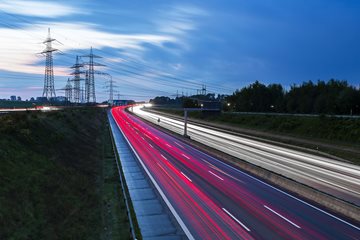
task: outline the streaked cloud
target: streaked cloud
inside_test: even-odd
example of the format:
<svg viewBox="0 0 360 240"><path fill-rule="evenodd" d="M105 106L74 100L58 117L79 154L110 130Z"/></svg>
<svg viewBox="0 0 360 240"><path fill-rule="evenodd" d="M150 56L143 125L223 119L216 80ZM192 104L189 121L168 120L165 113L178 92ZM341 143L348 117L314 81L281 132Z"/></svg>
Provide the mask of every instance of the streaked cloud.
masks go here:
<svg viewBox="0 0 360 240"><path fill-rule="evenodd" d="M55 22L53 23L37 23L25 26L21 29L0 28L0 35L5 37L0 38L0 58L7 59L6 61L0 61L0 70L4 70L13 72L17 72L37 74L42 74L44 70L44 66L39 66L38 63L43 61L40 55L35 55L44 49L44 45L40 44L46 37L47 28L51 26L51 33L53 37L60 41L63 45L55 47L62 49L60 50L64 52L73 50L88 49L91 47L100 49L106 47L121 49L128 51L134 50L139 52L146 51L144 44L149 44L161 47L165 42L175 42L178 40L172 36L151 34L121 34L106 32L99 30L97 25L85 23L67 23ZM54 67L55 74L64 76L68 75L68 69L63 67Z"/></svg>
<svg viewBox="0 0 360 240"><path fill-rule="evenodd" d="M0 3L0 10L9 13L27 16L54 18L73 14L78 13L76 14L83 13L85 12L77 8L59 3L53 2L18 0L2 0Z"/></svg>
<svg viewBox="0 0 360 240"><path fill-rule="evenodd" d="M198 25L197 24L196 18L206 16L209 14L204 10L195 6L189 5L184 6L175 6L165 9L161 10L161 17L154 22L158 25L159 31L166 33L174 34L178 35L181 34L185 34L190 31L197 29Z"/></svg>
<svg viewBox="0 0 360 240"><path fill-rule="evenodd" d="M189 43L189 39L194 31L198 30L202 18L210 14L206 11L193 5L176 5L165 8L159 10L159 17L153 20L157 28L160 33L169 34L177 38L182 39L175 44L166 46L167 51L175 55L179 56L185 51L189 51L191 48L191 44Z"/></svg>

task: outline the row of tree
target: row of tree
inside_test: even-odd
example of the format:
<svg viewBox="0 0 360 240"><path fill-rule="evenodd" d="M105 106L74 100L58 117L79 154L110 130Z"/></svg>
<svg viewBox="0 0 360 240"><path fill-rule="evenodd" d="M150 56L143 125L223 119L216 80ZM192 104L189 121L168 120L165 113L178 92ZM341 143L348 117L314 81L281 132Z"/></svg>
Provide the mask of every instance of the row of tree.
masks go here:
<svg viewBox="0 0 360 240"><path fill-rule="evenodd" d="M229 110L245 112L267 112L290 113L313 114L360 114L360 90L350 85L345 81L332 79L327 82L323 81L314 82L310 81L305 82L299 85L293 85L289 91L285 91L283 87L279 84L271 84L266 86L258 81L244 88L237 90L230 96L226 97L226 102L230 105Z"/></svg>
<svg viewBox="0 0 360 240"><path fill-rule="evenodd" d="M223 110L227 111L250 112L264 112L287 113L312 114L328 114L351 115L360 115L360 89L357 89L353 86L349 85L347 81L330 79L328 82L319 80L315 83L311 81L304 82L299 85L292 85L290 90L286 91L281 84L272 84L266 85L257 81L250 85L237 90L231 96L217 95L210 93L206 95L195 95L187 97L183 96L174 98L164 97L157 97L150 100L153 104L171 107L176 107L199 108L206 102L222 102Z"/></svg>
<svg viewBox="0 0 360 240"><path fill-rule="evenodd" d="M180 96L175 98L171 98L166 96L158 96L153 99L149 99L151 100L149 102L155 105L159 105L176 108L182 108L180 107L189 108L200 108L203 103L216 102L223 102L226 96L218 94L217 96L213 93L209 93L205 95L199 95L201 94L189 96Z"/></svg>

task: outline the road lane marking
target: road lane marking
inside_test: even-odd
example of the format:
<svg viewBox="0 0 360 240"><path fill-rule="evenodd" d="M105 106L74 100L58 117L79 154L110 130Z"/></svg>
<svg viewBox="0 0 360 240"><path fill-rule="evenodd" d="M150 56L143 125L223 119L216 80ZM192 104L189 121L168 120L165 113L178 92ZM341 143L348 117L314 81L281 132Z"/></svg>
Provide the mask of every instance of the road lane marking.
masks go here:
<svg viewBox="0 0 360 240"><path fill-rule="evenodd" d="M219 176L211 171L208 171L209 173L223 181L224 179Z"/></svg>
<svg viewBox="0 0 360 240"><path fill-rule="evenodd" d="M250 232L250 229L247 227L240 221L236 218L229 212L224 208L221 209L226 212L230 217L238 223L246 230L249 232Z"/></svg>
<svg viewBox="0 0 360 240"><path fill-rule="evenodd" d="M276 211L265 205L264 206L264 207L275 214L291 224L296 227L300 229L302 228L285 217L278 213Z"/></svg>
<svg viewBox="0 0 360 240"><path fill-rule="evenodd" d="M182 154L182 156L183 156L189 160L191 158L187 156L188 155Z"/></svg>
<svg viewBox="0 0 360 240"><path fill-rule="evenodd" d="M302 203L303 204L308 206L318 211L346 224L358 230L360 230L360 228L336 216L326 211L300 199L286 192L281 190L262 181L236 168L222 162L214 158L213 159L224 166L228 167L232 169L253 179L254 180L259 182L275 190L276 191L280 192L285 195ZM212 157L206 154L204 154L210 157ZM116 124L118 124L117 121Z"/></svg>
<svg viewBox="0 0 360 240"><path fill-rule="evenodd" d="M182 172L180 173L191 182L192 182L192 180Z"/></svg>
<svg viewBox="0 0 360 240"><path fill-rule="evenodd" d="M182 148L184 148L184 146L176 142L174 142L175 144Z"/></svg>
<svg viewBox="0 0 360 240"><path fill-rule="evenodd" d="M240 173L265 185L287 196L304 204L331 217L352 227L360 231L360 227L358 227L334 215L311 204L292 195L269 184L261 180L242 171L213 157L209 155L194 148L192 148L192 149L201 154L203 154L208 157L225 166L234 170L239 173Z"/></svg>
<svg viewBox="0 0 360 240"><path fill-rule="evenodd" d="M161 154L162 157L166 160L168 160L165 156Z"/></svg>

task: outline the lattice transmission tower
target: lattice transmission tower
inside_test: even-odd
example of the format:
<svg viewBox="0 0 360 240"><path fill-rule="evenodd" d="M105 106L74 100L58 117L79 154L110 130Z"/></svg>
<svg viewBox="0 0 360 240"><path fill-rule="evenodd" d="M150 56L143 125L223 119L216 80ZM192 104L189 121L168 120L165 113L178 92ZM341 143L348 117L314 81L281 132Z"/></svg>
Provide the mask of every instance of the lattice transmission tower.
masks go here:
<svg viewBox="0 0 360 240"><path fill-rule="evenodd" d="M113 105L113 94L114 92L113 93L114 88L113 90L114 86L114 82L111 76L109 77L111 77L109 83L109 99L108 101L110 105Z"/></svg>
<svg viewBox="0 0 360 240"><path fill-rule="evenodd" d="M72 85L70 79L69 80L68 78L67 83L65 87L65 97L67 101L71 102L72 100L73 94L71 93L73 93L72 89L73 91Z"/></svg>
<svg viewBox="0 0 360 240"><path fill-rule="evenodd" d="M113 105L114 101L114 89L118 87L114 84L115 82L110 74L104 73L98 73L101 74L105 75L110 78L109 79L109 80L104 83L108 84L106 86L106 88L108 88L109 95L108 102L110 105Z"/></svg>
<svg viewBox="0 0 360 240"><path fill-rule="evenodd" d="M45 71L44 82L43 97L45 97L48 99L52 97L56 97L54 82L53 61L52 53L56 51L58 51L58 49L52 48L52 42L56 40L56 39L51 38L50 32L50 28L48 28L48 35L47 39L43 42L46 46L45 50L41 52L41 54L45 54L46 59L45 64Z"/></svg>
<svg viewBox="0 0 360 240"><path fill-rule="evenodd" d="M81 57L88 57L90 61L83 64L88 66L88 68L85 73L86 76L85 81L85 94L86 102L89 103L96 103L95 84L95 79L94 75L100 73L100 72L94 70L94 66L105 66L105 65L94 62L94 58L103 58L101 57L93 54L92 46L89 55L85 55Z"/></svg>
<svg viewBox="0 0 360 240"><path fill-rule="evenodd" d="M80 69L85 66L79 62L79 56L76 56L76 62L71 68L75 69L74 70L71 74L72 75L74 75L73 81L74 83L73 94L73 98L75 103L80 103L81 101L81 93L80 84L81 80L83 80L80 75L86 73Z"/></svg>

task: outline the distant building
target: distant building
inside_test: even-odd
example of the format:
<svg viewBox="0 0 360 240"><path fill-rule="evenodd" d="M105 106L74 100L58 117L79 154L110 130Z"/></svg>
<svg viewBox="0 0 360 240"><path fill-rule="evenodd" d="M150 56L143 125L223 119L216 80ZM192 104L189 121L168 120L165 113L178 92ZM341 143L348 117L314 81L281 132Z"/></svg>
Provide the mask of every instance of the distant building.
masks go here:
<svg viewBox="0 0 360 240"><path fill-rule="evenodd" d="M135 101L133 100L113 100L114 107L115 106L122 106L126 105L135 104Z"/></svg>
<svg viewBox="0 0 360 240"><path fill-rule="evenodd" d="M12 101L16 101L16 96L12 95L14 96L10 96L10 100Z"/></svg>
<svg viewBox="0 0 360 240"><path fill-rule="evenodd" d="M201 102L201 104L202 108L209 110L216 111L220 111L221 109L221 102L217 101L205 101Z"/></svg>
<svg viewBox="0 0 360 240"><path fill-rule="evenodd" d="M59 102L63 102L67 101L67 98L64 96L56 96L58 97L54 97L50 98L50 101Z"/></svg>
<svg viewBox="0 0 360 240"><path fill-rule="evenodd" d="M45 103L43 102L48 102L48 99L45 97L37 97L36 100L36 102Z"/></svg>
<svg viewBox="0 0 360 240"><path fill-rule="evenodd" d="M18 96L17 99L17 101L21 101L22 100L20 96Z"/></svg>

